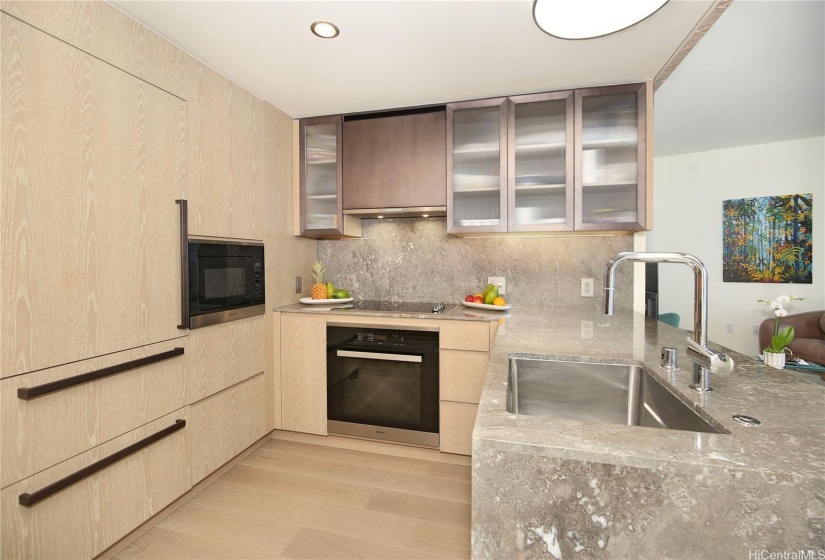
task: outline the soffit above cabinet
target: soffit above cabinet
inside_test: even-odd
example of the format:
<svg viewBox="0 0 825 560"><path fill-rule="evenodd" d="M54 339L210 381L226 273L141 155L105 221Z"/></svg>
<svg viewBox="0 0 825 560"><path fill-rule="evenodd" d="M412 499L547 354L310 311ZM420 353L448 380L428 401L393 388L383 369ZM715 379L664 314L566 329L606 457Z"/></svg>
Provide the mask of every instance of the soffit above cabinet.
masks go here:
<svg viewBox="0 0 825 560"><path fill-rule="evenodd" d="M443 103L450 100L473 99L610 84L637 82L655 78L716 3L712 0L671 0L651 17L630 28L608 36L586 40L568 41L548 36L535 25L532 14L533 0L490 1L328 1L230 2L226 1L144 2L113 0L110 2L259 97L295 117L350 113ZM316 20L332 21L342 30L338 39L317 39L308 28Z"/></svg>

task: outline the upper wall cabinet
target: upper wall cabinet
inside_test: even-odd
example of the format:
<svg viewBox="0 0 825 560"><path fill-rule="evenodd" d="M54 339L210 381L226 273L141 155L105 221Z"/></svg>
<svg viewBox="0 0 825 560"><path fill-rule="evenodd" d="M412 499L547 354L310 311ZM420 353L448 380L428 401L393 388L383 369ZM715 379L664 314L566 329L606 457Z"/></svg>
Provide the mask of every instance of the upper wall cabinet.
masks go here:
<svg viewBox="0 0 825 560"><path fill-rule="evenodd" d="M300 235L307 237L333 237L360 236L360 225L357 219L343 215L342 181L343 177L342 139L343 129L343 117L339 115L304 119L299 120L299 185Z"/></svg>
<svg viewBox="0 0 825 560"><path fill-rule="evenodd" d="M0 146L3 156L0 166L0 309L0 375L5 377L180 337L180 226L177 200L182 197L185 166L186 102L12 17L1 13L0 86L2 92Z"/></svg>
<svg viewBox="0 0 825 560"><path fill-rule="evenodd" d="M507 100L503 98L449 104L447 108L447 198L448 233L507 232Z"/></svg>
<svg viewBox="0 0 825 560"><path fill-rule="evenodd" d="M191 235L259 240L263 240L263 106L254 96L194 59L188 58L186 80L188 114L188 149L189 173L185 195L189 202L189 231Z"/></svg>
<svg viewBox="0 0 825 560"><path fill-rule="evenodd" d="M575 145L576 169L576 215L575 226L577 230L641 230L652 227L648 220L648 206L652 206L649 193L648 156L652 159L652 150L648 153L649 127L653 111L648 112L648 100L652 98L652 92L648 93L646 84L626 85L576 90L576 141Z"/></svg>
<svg viewBox="0 0 825 560"><path fill-rule="evenodd" d="M633 84L448 104L448 234L589 230L636 231L649 228L650 189L648 151L651 97L646 84Z"/></svg>

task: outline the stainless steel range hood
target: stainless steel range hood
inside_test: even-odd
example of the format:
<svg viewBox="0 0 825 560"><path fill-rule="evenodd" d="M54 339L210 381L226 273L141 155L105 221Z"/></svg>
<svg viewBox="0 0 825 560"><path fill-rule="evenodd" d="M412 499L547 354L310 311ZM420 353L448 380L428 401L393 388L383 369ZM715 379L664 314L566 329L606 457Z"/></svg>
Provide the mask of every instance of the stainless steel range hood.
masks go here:
<svg viewBox="0 0 825 560"><path fill-rule="evenodd" d="M344 214L363 219L376 218L409 218L432 217L442 217L446 216L446 206L432 206L430 207L383 208L375 209L351 209L342 211Z"/></svg>

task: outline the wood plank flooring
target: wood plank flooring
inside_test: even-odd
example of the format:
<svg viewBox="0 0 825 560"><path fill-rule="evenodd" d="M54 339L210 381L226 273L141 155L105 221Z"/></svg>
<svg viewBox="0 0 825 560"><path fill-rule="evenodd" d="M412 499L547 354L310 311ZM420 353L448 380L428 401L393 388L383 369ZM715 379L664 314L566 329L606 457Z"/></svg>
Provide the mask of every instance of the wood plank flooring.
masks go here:
<svg viewBox="0 0 825 560"><path fill-rule="evenodd" d="M272 438L114 556L113 560L194 559L417 559L470 557L470 458L441 454L435 451L371 442L276 432Z"/></svg>

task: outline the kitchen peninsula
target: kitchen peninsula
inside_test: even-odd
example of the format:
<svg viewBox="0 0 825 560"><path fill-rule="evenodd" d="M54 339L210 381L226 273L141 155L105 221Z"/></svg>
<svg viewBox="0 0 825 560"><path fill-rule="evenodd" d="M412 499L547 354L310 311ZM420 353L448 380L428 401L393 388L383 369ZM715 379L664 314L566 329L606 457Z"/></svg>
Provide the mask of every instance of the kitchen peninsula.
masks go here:
<svg viewBox="0 0 825 560"><path fill-rule="evenodd" d="M371 317L500 323L491 352L473 435L473 558L620 557L744 557L748 550L822 549L825 544L825 509L820 496L825 483L825 421L818 412L825 409L825 392L782 371L770 369L745 355L729 353L737 364L732 374L717 374L710 378L715 391L705 397L690 389L692 364L685 356L689 333L626 310L607 317L597 310L539 307L515 307L506 319L470 316L458 305L440 316L354 311L361 320ZM519 415L507 413L507 383L509 355L516 353L540 354L550 358L641 365L724 433L703 433ZM670 375L658 367L662 345L678 348L680 369ZM731 420L734 414L753 416L763 423L758 427L744 427ZM286 313L322 313L314 308L294 305L277 310Z"/></svg>

